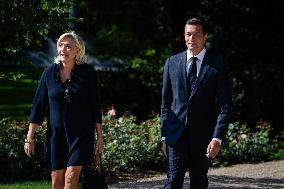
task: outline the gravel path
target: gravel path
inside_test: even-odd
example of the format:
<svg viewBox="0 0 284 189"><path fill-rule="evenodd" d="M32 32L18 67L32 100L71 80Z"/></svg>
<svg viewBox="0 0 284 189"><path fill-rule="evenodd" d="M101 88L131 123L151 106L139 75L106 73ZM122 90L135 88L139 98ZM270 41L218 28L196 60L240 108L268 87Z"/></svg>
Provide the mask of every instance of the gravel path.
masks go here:
<svg viewBox="0 0 284 189"><path fill-rule="evenodd" d="M209 189L284 189L284 160L279 161L274 161L256 164L240 164L229 167L219 168L211 168L208 173L209 177ZM155 189L162 188L166 177L166 173L161 175L157 175L149 178L137 179L130 179L126 181L122 181L111 185L110 184L109 189L117 189L121 188L128 189ZM184 188L189 188L189 179L186 175L185 181Z"/></svg>

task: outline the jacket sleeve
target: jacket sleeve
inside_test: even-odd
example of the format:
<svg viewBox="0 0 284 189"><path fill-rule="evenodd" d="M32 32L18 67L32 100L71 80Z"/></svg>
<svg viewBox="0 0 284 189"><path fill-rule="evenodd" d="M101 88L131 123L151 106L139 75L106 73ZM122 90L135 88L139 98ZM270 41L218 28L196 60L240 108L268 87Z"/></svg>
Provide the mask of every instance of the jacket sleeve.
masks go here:
<svg viewBox="0 0 284 189"><path fill-rule="evenodd" d="M32 107L32 109L29 118L29 122L31 123L35 123L39 125L42 125L44 119L47 114L48 98L48 92L46 82L46 74L47 74L46 70L45 70L42 75L39 82L33 102Z"/></svg>
<svg viewBox="0 0 284 189"><path fill-rule="evenodd" d="M228 76L228 72L227 71L224 67L223 61L221 58L221 66L219 75L217 81L217 99L218 115L215 130L213 136L213 138L217 138L222 140L224 139L228 129L231 112L232 100L232 84L231 80Z"/></svg>
<svg viewBox="0 0 284 189"><path fill-rule="evenodd" d="M96 73L93 67L91 67L90 78L90 91L91 101L90 99L91 108L93 112L94 123L97 123L101 124L102 122L102 115L101 108L100 93L99 86Z"/></svg>
<svg viewBox="0 0 284 189"><path fill-rule="evenodd" d="M172 103L173 99L172 88L171 81L170 77L169 68L170 59L168 59L165 64L164 66L163 75L163 82L162 93L161 112L161 117L160 115L161 123L161 137L165 137L165 126Z"/></svg>

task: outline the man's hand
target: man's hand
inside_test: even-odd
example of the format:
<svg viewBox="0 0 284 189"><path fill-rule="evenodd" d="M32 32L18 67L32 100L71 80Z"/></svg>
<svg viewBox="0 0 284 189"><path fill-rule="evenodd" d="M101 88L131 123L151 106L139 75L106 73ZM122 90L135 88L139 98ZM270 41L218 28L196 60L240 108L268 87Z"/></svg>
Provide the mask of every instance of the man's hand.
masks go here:
<svg viewBox="0 0 284 189"><path fill-rule="evenodd" d="M214 158L218 155L220 148L220 143L218 141L214 140L212 140L209 144L207 148L207 152L206 156L209 158Z"/></svg>
<svg viewBox="0 0 284 189"><path fill-rule="evenodd" d="M167 146L166 148L166 145L164 140L161 148L161 149L165 157L167 157L166 150Z"/></svg>

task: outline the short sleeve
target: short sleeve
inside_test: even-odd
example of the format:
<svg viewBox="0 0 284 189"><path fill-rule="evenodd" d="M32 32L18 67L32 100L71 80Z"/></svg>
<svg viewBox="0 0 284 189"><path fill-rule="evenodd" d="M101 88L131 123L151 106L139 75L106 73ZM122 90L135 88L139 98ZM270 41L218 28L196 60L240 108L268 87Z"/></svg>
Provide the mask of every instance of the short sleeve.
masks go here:
<svg viewBox="0 0 284 189"><path fill-rule="evenodd" d="M48 104L48 93L46 83L46 74L47 74L46 70L45 70L42 75L39 82L33 102L32 107L32 109L29 118L29 122L31 123L35 123L41 126L46 115L46 112Z"/></svg>

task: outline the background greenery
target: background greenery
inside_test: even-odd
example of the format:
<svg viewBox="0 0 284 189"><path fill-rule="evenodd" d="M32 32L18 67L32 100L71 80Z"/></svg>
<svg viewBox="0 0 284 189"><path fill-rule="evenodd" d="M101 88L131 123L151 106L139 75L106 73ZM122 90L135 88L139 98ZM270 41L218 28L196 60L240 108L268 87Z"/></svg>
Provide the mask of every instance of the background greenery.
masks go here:
<svg viewBox="0 0 284 189"><path fill-rule="evenodd" d="M163 65L167 57L185 49L183 38L183 30L185 21L192 16L199 16L207 22L209 37L207 43L207 49L225 56L234 84L233 88L234 92L233 122L247 123L250 128L256 128L258 121L263 120L270 123L274 132L279 134L283 130L284 114L284 102L282 56L283 1L278 0L274 1L265 0L257 1L232 1L220 0L212 2L204 0L200 1L191 0L187 1L153 0L149 1L129 0L116 1L112 0L78 0L66 1L58 0L50 2L45 0L37 1L26 0L22 1L13 0L9 1L1 0L0 25L1 29L0 33L1 43L0 53L1 77L16 79L25 74L34 80L38 79L42 70L35 70L31 65L31 61L25 55L25 51L32 51L40 55L44 52L48 52L48 39L56 40L64 31L75 30L86 40L88 54L102 60L120 60L121 68L117 73L105 70L99 72L103 105L115 104L119 115L123 115L126 109L135 115L139 121L146 119L151 112L160 113L160 96ZM31 97L26 97L30 101Z"/></svg>
<svg viewBox="0 0 284 189"><path fill-rule="evenodd" d="M31 51L43 61L52 61L49 41L55 41L62 32L73 30L80 34L86 42L88 56L97 58L102 66L106 66L111 62L120 63L111 66L120 68L116 71L109 69L98 70L103 108L114 103L120 119L116 120L104 117L106 147L104 160L107 168L113 171L133 171L152 168L163 171L164 159L160 151L159 128L158 117L153 117L153 113L158 116L160 109L163 64L169 56L184 50L183 32L184 24L190 16L199 16L208 23L208 34L207 49L225 57L233 83L233 115L227 138L222 146L223 150L214 165L242 162L255 162L283 158L284 150L283 138L284 104L282 53L283 36L283 1L277 0L228 1L224 0L211 1L203 0L153 0L149 1L131 0L72 0L68 1L60 0L51 1L43 0L12 0L8 1L0 0L0 116L1 120L0 125L0 181L35 179L50 177L42 165L44 126L37 134L37 154L32 158L27 158L23 153L22 142L27 130L27 119L38 79L43 69L26 55ZM125 117L126 113L136 116Z"/></svg>
<svg viewBox="0 0 284 189"><path fill-rule="evenodd" d="M166 171L165 160L161 150L160 131L159 117L155 117L139 124L136 124L135 116L123 117L118 119L114 119L108 116L103 117L104 147L103 164L107 171L115 174L120 173L130 173L150 171ZM45 124L37 130L35 137L36 141L36 153L30 159L24 154L23 147L23 143L27 129L26 128L27 122L20 122L7 119L3 119L0 123L0 170L0 182L22 181L29 180L48 179L50 175L49 171L45 169L43 157L44 152L43 148L46 126ZM270 136L271 126L264 122L258 124L258 131L253 132L245 125L238 123L230 124L229 128L228 137L223 141L222 150L217 159L212 162L214 166L222 166L236 163L251 162L257 162L280 159L284 159L283 144L275 137Z"/></svg>

